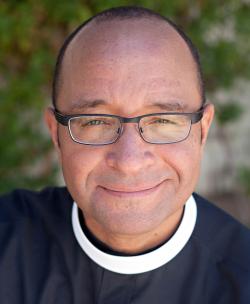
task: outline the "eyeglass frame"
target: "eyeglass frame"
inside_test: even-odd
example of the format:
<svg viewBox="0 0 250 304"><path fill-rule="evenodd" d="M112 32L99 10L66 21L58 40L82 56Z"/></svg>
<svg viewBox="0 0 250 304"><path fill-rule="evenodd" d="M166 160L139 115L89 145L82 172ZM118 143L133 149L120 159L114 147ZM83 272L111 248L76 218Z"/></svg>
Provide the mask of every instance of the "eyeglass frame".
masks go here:
<svg viewBox="0 0 250 304"><path fill-rule="evenodd" d="M195 112L162 112L146 114L130 118L117 115L109 114L92 114L94 113L86 114L79 114L63 115L58 109L54 108L50 108L56 118L57 122L64 126L67 126L71 138L74 142L85 145L98 146L113 144L119 140L123 133L123 123L137 123L138 128L138 132L140 136L146 143L153 144L172 144L181 142L187 139L190 133L192 125L200 121L203 117L204 111L207 105L208 104L204 104ZM168 115L170 116L175 115L188 116L191 122L190 127L188 133L186 137L180 140L174 142L158 143L154 142L150 142L145 139L142 134L143 132L139 129L141 129L139 125L141 119L145 117L155 116L156 115ZM117 138L113 141L106 143L97 144L85 143L78 141L73 137L69 123L71 119L81 117L85 117L88 116L92 116L113 117L119 119L121 127L119 132Z"/></svg>

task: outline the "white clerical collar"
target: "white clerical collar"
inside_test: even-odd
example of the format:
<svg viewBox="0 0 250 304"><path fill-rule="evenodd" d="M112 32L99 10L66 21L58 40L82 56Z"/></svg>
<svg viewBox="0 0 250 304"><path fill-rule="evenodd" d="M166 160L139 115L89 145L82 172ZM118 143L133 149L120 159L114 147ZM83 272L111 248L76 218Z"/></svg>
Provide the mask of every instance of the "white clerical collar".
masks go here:
<svg viewBox="0 0 250 304"><path fill-rule="evenodd" d="M91 259L100 266L113 272L124 274L137 274L153 270L162 266L171 260L181 251L188 241L194 229L195 223L196 223L197 211L196 203L192 195L187 201L185 205L184 212L180 225L172 237L164 244L156 249L147 253L133 256L119 256L106 253L94 246L85 235L81 227L78 215L78 208L76 203L74 202L72 209L72 221L74 233L77 240L82 249L89 257Z"/></svg>

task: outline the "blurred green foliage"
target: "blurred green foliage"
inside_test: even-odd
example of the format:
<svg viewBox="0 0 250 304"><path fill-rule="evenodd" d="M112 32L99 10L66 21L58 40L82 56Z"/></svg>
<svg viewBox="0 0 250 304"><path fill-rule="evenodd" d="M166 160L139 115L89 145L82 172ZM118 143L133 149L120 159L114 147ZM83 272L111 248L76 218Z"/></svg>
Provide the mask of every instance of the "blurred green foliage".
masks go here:
<svg viewBox="0 0 250 304"><path fill-rule="evenodd" d="M245 168L241 168L239 172L239 177L242 185L244 189L244 190L249 197L250 197L250 168L243 167Z"/></svg>
<svg viewBox="0 0 250 304"><path fill-rule="evenodd" d="M228 88L238 76L250 78L250 41L249 37L250 29L250 2L246 0L228 0L224 1L206 0L199 1L185 0L166 1L162 0L117 1L111 0L73 0L69 1L31 0L9 0L0 2L0 138L0 192L7 191L14 187L20 187L39 188L46 185L55 183L57 171L51 145L42 120L42 111L50 101L51 86L53 69L57 53L66 36L78 25L92 15L104 9L119 5L141 5L155 10L171 18L180 25L190 36L200 50L206 82L207 91L211 93L218 88ZM229 112L236 108L230 107Z"/></svg>
<svg viewBox="0 0 250 304"><path fill-rule="evenodd" d="M237 121L240 117L243 111L243 110L240 105L235 102L229 102L229 103L221 105L217 105L216 110L217 120L220 126L223 126L234 121Z"/></svg>

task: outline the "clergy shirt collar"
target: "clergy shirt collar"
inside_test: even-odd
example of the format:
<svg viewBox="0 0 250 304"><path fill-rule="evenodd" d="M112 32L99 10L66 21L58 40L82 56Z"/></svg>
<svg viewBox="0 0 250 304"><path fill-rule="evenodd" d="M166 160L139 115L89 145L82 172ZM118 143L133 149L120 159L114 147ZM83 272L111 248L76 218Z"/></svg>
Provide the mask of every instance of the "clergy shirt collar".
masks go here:
<svg viewBox="0 0 250 304"><path fill-rule="evenodd" d="M153 270L162 266L171 260L181 251L188 241L193 231L196 222L197 212L196 203L192 195L186 202L182 219L176 231L168 241L156 249L147 253L133 256L119 256L106 253L99 249L91 243L84 233L81 227L78 215L78 208L76 202L73 203L72 212L72 221L74 234L79 244L83 250L89 257L92 260L100 266L113 272L124 274L137 274Z"/></svg>

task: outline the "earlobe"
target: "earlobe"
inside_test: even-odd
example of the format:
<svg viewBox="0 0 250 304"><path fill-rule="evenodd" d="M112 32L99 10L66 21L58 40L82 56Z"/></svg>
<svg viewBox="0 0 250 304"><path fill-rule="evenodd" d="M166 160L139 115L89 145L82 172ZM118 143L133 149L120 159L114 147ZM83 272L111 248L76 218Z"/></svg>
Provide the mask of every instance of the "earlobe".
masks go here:
<svg viewBox="0 0 250 304"><path fill-rule="evenodd" d="M201 144L204 146L206 142L209 130L213 120L214 114L214 105L212 104L207 104L205 107L205 108L202 120L201 121Z"/></svg>
<svg viewBox="0 0 250 304"><path fill-rule="evenodd" d="M58 152L60 152L58 138L58 124L56 120L55 119L53 111L49 106L45 111L44 114L44 119L47 126L49 130L50 134L52 140L54 145Z"/></svg>

